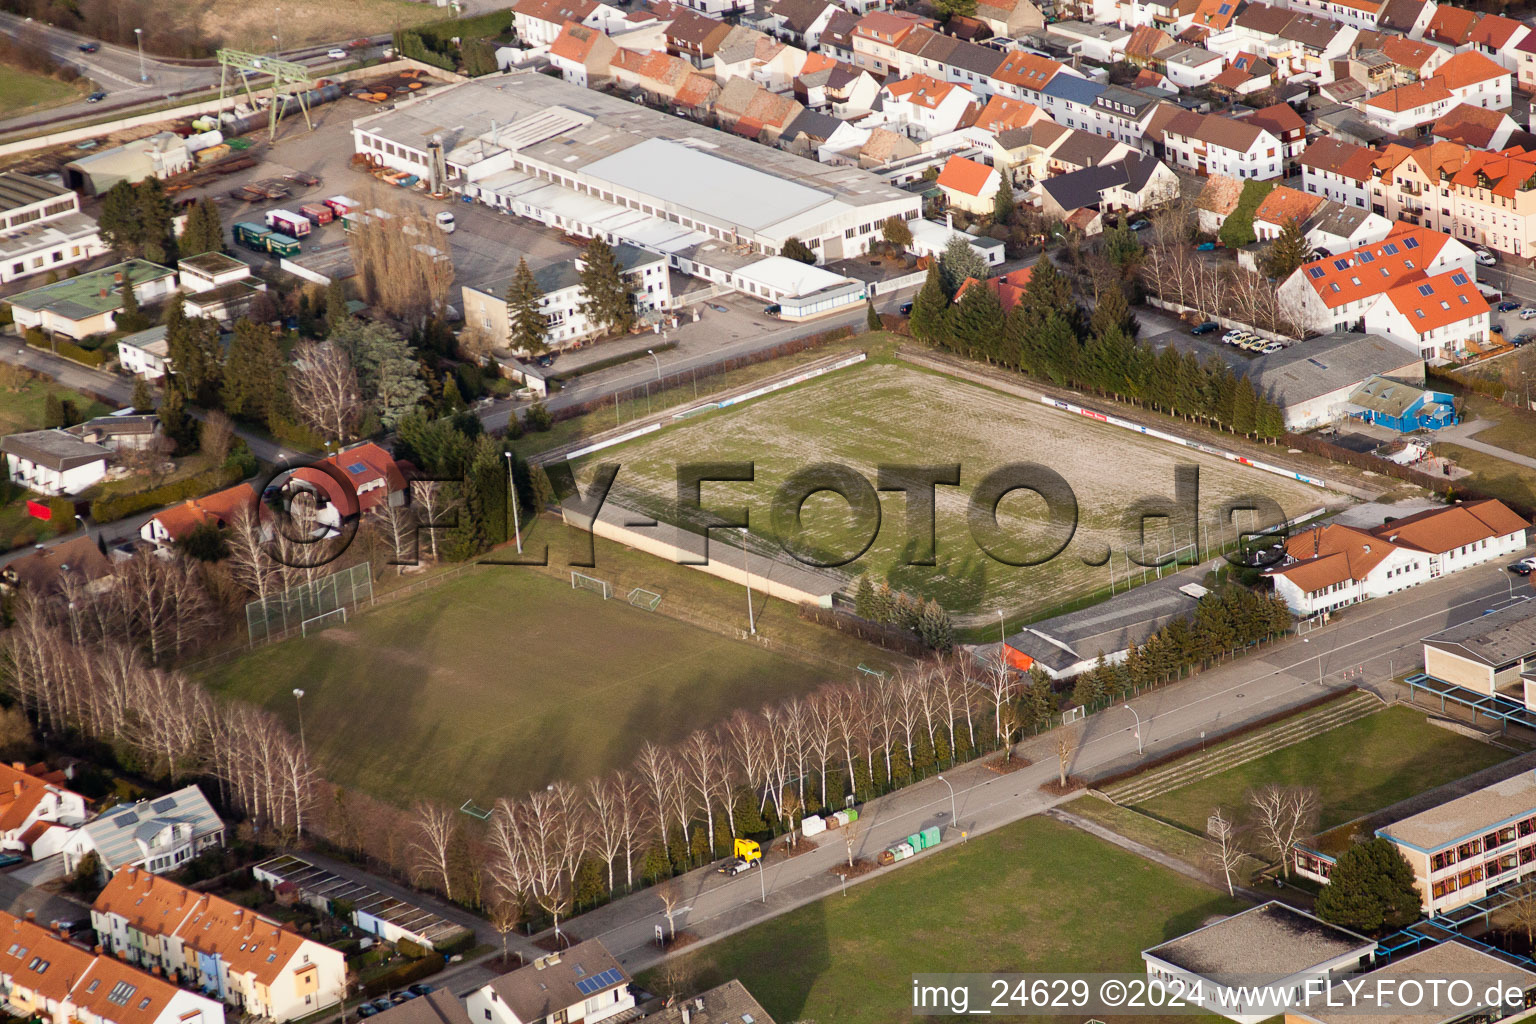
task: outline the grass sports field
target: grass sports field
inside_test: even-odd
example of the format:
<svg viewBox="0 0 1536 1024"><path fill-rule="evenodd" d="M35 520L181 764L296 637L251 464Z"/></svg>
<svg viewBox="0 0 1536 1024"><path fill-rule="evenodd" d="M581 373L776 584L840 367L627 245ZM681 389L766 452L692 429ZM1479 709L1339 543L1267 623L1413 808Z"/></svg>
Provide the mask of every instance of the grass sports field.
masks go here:
<svg viewBox="0 0 1536 1024"><path fill-rule="evenodd" d="M226 44L264 54L272 48L271 35L280 31L284 49L387 33L444 18L446 9L429 4L413 3L408 0L286 0L279 5L281 16L271 6L246 3L242 0L193 0L183 3L184 18L198 26L205 34Z"/></svg>
<svg viewBox="0 0 1536 1024"><path fill-rule="evenodd" d="M1320 798L1320 829L1330 828L1507 759L1512 753L1430 724L1422 711L1394 706L1145 802L1139 809L1202 834L1213 807L1246 813L1246 793L1267 783L1316 787Z"/></svg>
<svg viewBox="0 0 1536 1024"><path fill-rule="evenodd" d="M1015 972L1142 971L1140 951L1199 926L1214 915L1232 913L1246 906L1218 891L1056 821L1036 815L849 890L846 895L832 895L714 943L688 958L701 989L737 977L776 1020L879 1024L911 1018L912 974L927 971Z"/></svg>
<svg viewBox="0 0 1536 1024"><path fill-rule="evenodd" d="M825 461L847 464L872 484L879 463L961 464L961 486L937 488L937 564L932 567L905 567L906 513L901 494L882 496L883 516L871 547L845 570L889 577L895 587L937 599L953 611L1039 611L1127 579L1121 522L1127 505L1141 496L1173 496L1176 464L1198 465L1201 518L1214 531L1218 504L1242 494L1268 494L1290 517L1340 499L1336 494L961 381L895 363L873 361L731 409L697 415L674 427L589 457L588 462L617 461L622 464L610 500L661 518L673 517L678 465L707 461L755 463L754 482L704 484L704 507L748 506L757 543L766 549L775 535L770 515L774 493L792 473ZM967 525L967 496L983 475L1015 461L1043 464L1066 478L1080 507L1077 531L1063 553L1044 565L1014 568L991 559L973 540ZM857 551L869 520L859 530L844 498L826 491L805 501L801 520L808 543L836 553ZM1027 492L1017 491L1004 498L998 513L1011 555L1036 557L1050 548L1044 502ZM1173 546L1164 519L1148 523L1148 558ZM583 483L591 478L590 464L576 468ZM1107 545L1115 551L1110 567L1102 564Z"/></svg>
<svg viewBox="0 0 1536 1024"><path fill-rule="evenodd" d="M758 707L790 694L805 692L846 670L828 661L821 668L627 604L621 591L608 601L535 570L487 565L306 638L270 645L209 672L208 684L216 691L265 705L297 726L292 687L303 687L305 737L329 779L399 802L430 796L456 806L471 797L484 807L500 795L516 796L558 777L578 781L631 760L645 738L664 743L721 720L738 707ZM551 559L564 554L552 540ZM769 614L790 617L774 604Z"/></svg>

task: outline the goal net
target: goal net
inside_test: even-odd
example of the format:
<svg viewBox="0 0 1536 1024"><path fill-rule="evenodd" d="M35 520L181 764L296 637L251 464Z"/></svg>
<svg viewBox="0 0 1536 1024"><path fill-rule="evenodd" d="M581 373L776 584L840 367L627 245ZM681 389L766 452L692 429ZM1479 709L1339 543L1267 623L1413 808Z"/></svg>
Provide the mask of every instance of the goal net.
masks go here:
<svg viewBox="0 0 1536 1024"><path fill-rule="evenodd" d="M340 607L305 620L301 624L301 635L307 637L310 632L317 632L335 624L345 624L347 620L347 611L345 607Z"/></svg>
<svg viewBox="0 0 1536 1024"><path fill-rule="evenodd" d="M571 579L573 589L583 589L599 593L604 600L608 599L611 595L611 587L607 581L572 570Z"/></svg>
<svg viewBox="0 0 1536 1024"><path fill-rule="evenodd" d="M248 602L245 608L250 642L279 639L297 628L306 631L310 622L340 609L356 609L361 603L373 601L371 567L366 562L297 585L272 596Z"/></svg>
<svg viewBox="0 0 1536 1024"><path fill-rule="evenodd" d="M628 602L633 606L649 611L655 611L663 597L659 594L640 588L635 588L628 594Z"/></svg>

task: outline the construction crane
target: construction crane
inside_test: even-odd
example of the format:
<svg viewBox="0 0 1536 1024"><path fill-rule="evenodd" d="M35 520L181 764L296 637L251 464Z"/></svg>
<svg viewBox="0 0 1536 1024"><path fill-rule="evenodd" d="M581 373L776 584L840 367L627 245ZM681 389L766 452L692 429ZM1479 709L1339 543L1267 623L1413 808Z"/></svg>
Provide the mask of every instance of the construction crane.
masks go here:
<svg viewBox="0 0 1536 1024"><path fill-rule="evenodd" d="M238 80L254 110L257 106L256 97L251 88L250 79L259 73L270 77L271 101L269 107L269 141L275 140L275 130L291 98L303 114L308 129L313 130L306 97L311 82L310 69L301 64L272 57L239 51L221 49L216 52L221 69L219 102L222 109L231 74Z"/></svg>

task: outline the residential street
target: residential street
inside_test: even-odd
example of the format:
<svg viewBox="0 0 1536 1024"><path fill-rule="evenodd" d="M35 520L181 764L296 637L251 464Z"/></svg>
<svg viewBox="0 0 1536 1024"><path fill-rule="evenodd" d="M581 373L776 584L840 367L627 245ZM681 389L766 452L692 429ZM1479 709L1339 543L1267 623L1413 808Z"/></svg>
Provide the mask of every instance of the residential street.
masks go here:
<svg viewBox="0 0 1536 1024"><path fill-rule="evenodd" d="M1082 743L1070 766L1074 775L1100 776L1197 739L1311 700L1322 691L1358 683L1393 700L1404 692L1385 680L1418 662L1418 638L1508 601L1509 584L1500 562L1444 578L1431 584L1346 610L1329 625L1303 638L1290 638L1260 653L1132 700L1143 724L1143 755L1138 755L1135 721L1129 712L1116 708L1102 711L1080 726ZM946 774L953 787L958 829L950 816L951 795L944 783L935 778L862 807L855 855L870 858L915 831L933 825L945 826L945 839L935 855L942 856L965 832L972 837L1062 803L1038 789L1057 774L1054 732L1020 743L1018 751L1034 765L1004 776L979 765L964 766ZM710 941L821 897L835 898L839 882L828 870L848 854L837 832L818 837L819 848L789 860L775 858L763 871L728 879L707 868L683 877L686 911L677 915L677 926ZM654 943L655 927L666 923L654 893L641 892L569 922L568 931L582 939L600 937L632 973L653 965L662 958Z"/></svg>

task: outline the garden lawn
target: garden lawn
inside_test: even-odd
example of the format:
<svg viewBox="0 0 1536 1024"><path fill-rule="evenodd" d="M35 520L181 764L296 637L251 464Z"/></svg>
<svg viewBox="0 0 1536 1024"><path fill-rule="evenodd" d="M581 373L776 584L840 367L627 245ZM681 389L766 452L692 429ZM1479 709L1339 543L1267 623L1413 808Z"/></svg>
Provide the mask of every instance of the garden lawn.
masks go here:
<svg viewBox="0 0 1536 1024"><path fill-rule="evenodd" d="M1317 790L1320 798L1320 829L1330 828L1507 759L1511 753L1431 724L1422 712L1405 707L1391 707L1137 805L1145 812L1203 834L1208 817L1216 806L1246 814L1246 793L1269 783L1310 786Z"/></svg>
<svg viewBox="0 0 1536 1024"><path fill-rule="evenodd" d="M912 976L915 972L1142 972L1140 951L1246 906L1216 890L1054 820L1036 815L940 852L882 877L820 900L712 944L685 958L700 989L737 977L777 1021L813 1020L841 1024L884 1024L911 1018ZM655 971L639 980L655 984Z"/></svg>
<svg viewBox="0 0 1536 1024"><path fill-rule="evenodd" d="M500 796L515 796L559 778L577 781L630 762L646 740L665 744L721 721L737 708L756 708L851 673L853 667L829 660L799 661L752 643L632 607L620 590L609 601L535 569L483 565L451 580L351 617L347 624L261 648L209 670L207 682L214 691L264 704L298 730L293 688L303 688L304 733L327 778L403 804L427 796L457 806L469 798L486 807ZM664 595L674 591L658 572L647 578ZM797 621L775 603L773 615Z"/></svg>
<svg viewBox="0 0 1536 1024"><path fill-rule="evenodd" d="M1536 508L1536 470L1510 462L1504 459L1449 442L1436 442L1433 447L1435 454L1451 459L1460 467L1469 471L1473 475L1463 480L1489 495L1525 508ZM1499 443L1487 440L1488 431L1483 431L1477 437L1487 443Z"/></svg>

